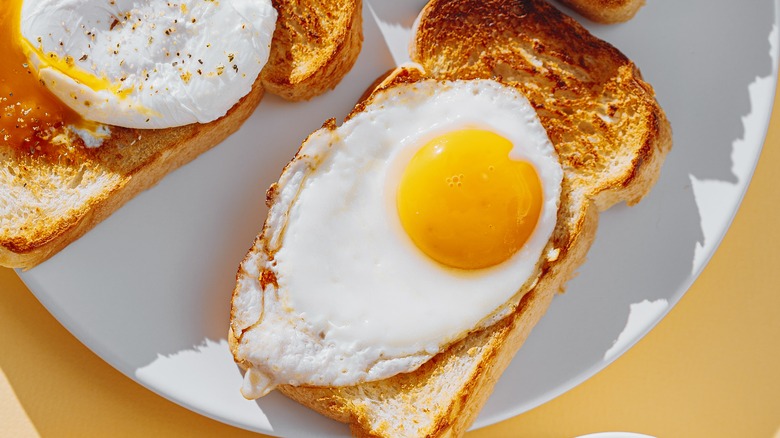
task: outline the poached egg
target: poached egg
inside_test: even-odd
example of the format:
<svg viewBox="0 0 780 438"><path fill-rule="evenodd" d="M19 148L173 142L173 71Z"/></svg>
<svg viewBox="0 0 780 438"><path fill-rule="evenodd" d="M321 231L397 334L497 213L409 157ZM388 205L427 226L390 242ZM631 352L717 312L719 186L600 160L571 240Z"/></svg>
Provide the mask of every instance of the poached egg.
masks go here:
<svg viewBox="0 0 780 438"><path fill-rule="evenodd" d="M131 128L166 128L193 123L206 123L221 117L248 92L268 58L277 15L269 0L183 0L176 2L144 0L24 0L20 16L21 46L41 83L64 103L87 120Z"/></svg>

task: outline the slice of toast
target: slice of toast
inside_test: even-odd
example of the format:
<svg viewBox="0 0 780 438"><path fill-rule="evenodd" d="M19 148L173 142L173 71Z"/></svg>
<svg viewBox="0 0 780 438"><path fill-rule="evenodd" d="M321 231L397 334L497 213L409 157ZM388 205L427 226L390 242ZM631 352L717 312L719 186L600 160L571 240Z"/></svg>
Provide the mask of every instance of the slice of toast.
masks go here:
<svg viewBox="0 0 780 438"><path fill-rule="evenodd" d="M268 62L261 74L263 85L267 91L293 101L305 100L322 93L334 87L353 65L360 50L362 39L362 0L352 0L313 1L307 0L274 0L273 3L279 15Z"/></svg>
<svg viewBox="0 0 780 438"><path fill-rule="evenodd" d="M559 0L564 4L572 8L585 17L596 22L608 24L622 22L631 19L644 4L646 0Z"/></svg>
<svg viewBox="0 0 780 438"><path fill-rule="evenodd" d="M266 90L291 100L308 99L335 86L356 61L362 42L362 4L361 0L317 1L274 0L273 4L279 15L273 38L269 60L248 95L244 97L223 117L213 122L158 130L146 130L111 127L111 136L97 149L73 147L66 154L55 157L30 155L0 143L0 266L30 268L44 261L81 236L137 194L152 186L168 173L193 159L235 132L251 114Z"/></svg>
<svg viewBox="0 0 780 438"><path fill-rule="evenodd" d="M376 88L390 89L399 83L412 82L426 78L443 79L493 78L519 89L530 99L559 155L564 172L561 203L551 243L554 249L542 263L540 280L523 297L512 314L492 326L469 335L412 372L377 381L344 387L279 386L284 394L325 415L349 424L355 436L461 436L474 420L498 378L557 293L561 291L585 258L595 235L599 212L618 202L636 203L648 192L659 175L662 163L671 146L671 128L651 89L634 64L615 48L591 35L587 30L543 0L432 0L422 11L411 47L411 56L422 68L398 68ZM242 330L252 324L236 305L236 300L255 302L263 297L246 296L239 286L248 274L260 276L252 281L264 282L259 265L265 260L261 234L239 270L229 340L234 353L241 340ZM372 98L371 94L354 109L358 113ZM275 202L271 189L268 203Z"/></svg>

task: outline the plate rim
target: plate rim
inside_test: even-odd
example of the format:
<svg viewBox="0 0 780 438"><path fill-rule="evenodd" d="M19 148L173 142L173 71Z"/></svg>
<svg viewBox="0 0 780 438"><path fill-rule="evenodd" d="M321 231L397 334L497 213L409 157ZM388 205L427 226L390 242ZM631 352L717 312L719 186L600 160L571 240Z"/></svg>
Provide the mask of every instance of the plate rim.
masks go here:
<svg viewBox="0 0 780 438"><path fill-rule="evenodd" d="M766 141L772 115L776 109L772 98L766 114L760 114L766 118L761 128L760 143L746 176L746 182L739 192L735 204L723 226L718 232L711 251L706 254L701 263L678 287L667 307L640 331L620 348L607 360L602 361L589 367L575 378L545 393L531 402L517 405L514 409L504 409L500 412L476 420L468 430L474 430L498 423L517 416L554 399L578 386L606 368L632 348L660 323L683 297L705 269L720 246L742 204L753 177ZM64 321L57 313L53 312L44 300L39 295L32 278L28 276L28 272L18 268L13 270L39 303L70 333L91 352L114 369L148 390L174 403L198 414L228 425L246 430L256 431L272 436L282 436L272 429L260 430L232 421L191 404L188 400L165 392L139 379L135 375L125 372L112 361L100 354L89 344L82 341L82 337L76 336L70 324ZM772 97L778 94L778 65L774 64L770 76ZM780 0L772 0L774 7L774 25L776 31L780 26ZM775 32L772 48L774 59L780 58L780 38Z"/></svg>

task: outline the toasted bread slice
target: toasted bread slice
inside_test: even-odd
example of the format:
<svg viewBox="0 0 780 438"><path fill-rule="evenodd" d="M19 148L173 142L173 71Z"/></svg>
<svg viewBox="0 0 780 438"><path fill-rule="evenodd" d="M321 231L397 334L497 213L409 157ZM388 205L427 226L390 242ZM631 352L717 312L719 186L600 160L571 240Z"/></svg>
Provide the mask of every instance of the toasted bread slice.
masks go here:
<svg viewBox="0 0 780 438"><path fill-rule="evenodd" d="M615 48L591 35L587 30L543 0L432 0L422 11L411 47L412 57L422 68L399 68L379 85L378 90L427 78L442 79L493 78L519 89L530 99L559 155L564 171L562 198L548 256L542 261L539 282L525 293L512 314L488 328L474 332L412 372L377 381L344 387L279 386L283 393L314 410L349 425L356 436L461 436L474 420L498 378L538 320L584 260L595 235L599 212L618 202L636 203L647 193L660 174L660 166L671 146L671 128L650 87L642 79L637 67ZM262 269L264 238L261 234L240 269L233 297L232 326L228 337L234 353L241 340L241 332L252 321L245 321L236 300L255 302L263 297L248 297L241 289L241 281L255 275L254 281L264 282ZM269 191L269 203L274 203L273 190ZM356 113L363 109L365 102L357 104Z"/></svg>
<svg viewBox="0 0 780 438"><path fill-rule="evenodd" d="M318 1L273 0L279 16L273 38L269 61L256 81L250 93L239 101L225 116L213 122L159 130L144 130L113 127L111 136L98 149L72 148L67 157L34 157L5 145L0 146L0 266L30 268L42 262L88 231L138 193L152 186L168 173L217 144L239 128L261 100L265 89L291 100L307 99L335 86L356 61L362 42L361 0Z"/></svg>
<svg viewBox="0 0 780 438"><path fill-rule="evenodd" d="M322 93L334 87L353 65L362 43L362 0L309 1L297 0L274 0L273 4L279 13L278 23L275 31L269 60L261 74L263 85L267 91L293 101L305 100Z"/></svg>
<svg viewBox="0 0 780 438"><path fill-rule="evenodd" d="M646 0L561 0L561 2L569 6L587 18L596 22L608 24L622 22L631 19L644 4Z"/></svg>

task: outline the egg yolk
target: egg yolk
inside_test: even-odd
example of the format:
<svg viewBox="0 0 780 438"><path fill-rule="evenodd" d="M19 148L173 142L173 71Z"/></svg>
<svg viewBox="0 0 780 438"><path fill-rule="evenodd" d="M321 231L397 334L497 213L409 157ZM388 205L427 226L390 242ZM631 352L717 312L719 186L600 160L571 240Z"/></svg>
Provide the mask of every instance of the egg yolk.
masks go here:
<svg viewBox="0 0 780 438"><path fill-rule="evenodd" d="M432 140L423 146L413 157L402 175L397 195L397 208L403 228L421 251L438 262L451 267L470 270L490 267L506 261L522 247L531 235L539 219L543 200L541 183L535 168L530 163L511 159L509 155L513 145L509 140L493 132L475 129L468 129L448 133Z"/></svg>
<svg viewBox="0 0 780 438"><path fill-rule="evenodd" d="M44 54L23 37L21 31L21 12L23 0L13 0L0 9L0 59L2 59L3 73L0 77L0 137L9 145L33 153L53 147L51 140L66 124L93 130L98 124L87 121L57 98L38 77L29 62L28 54L35 52L49 66L65 72L73 78L94 88L106 88L104 81L79 70L70 58L61 59L53 53Z"/></svg>
<svg viewBox="0 0 780 438"><path fill-rule="evenodd" d="M20 27L22 0L14 0L0 10L0 57L3 61L3 73L0 77L0 135L6 143L14 147L34 150L43 143L47 143L54 131L62 126L80 119L77 114L61 102L39 82L38 77L32 70L23 48L23 38L21 34Z"/></svg>

